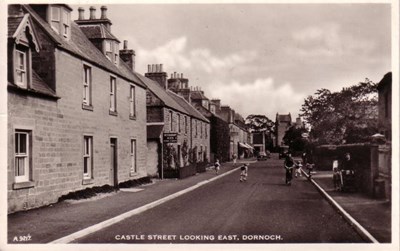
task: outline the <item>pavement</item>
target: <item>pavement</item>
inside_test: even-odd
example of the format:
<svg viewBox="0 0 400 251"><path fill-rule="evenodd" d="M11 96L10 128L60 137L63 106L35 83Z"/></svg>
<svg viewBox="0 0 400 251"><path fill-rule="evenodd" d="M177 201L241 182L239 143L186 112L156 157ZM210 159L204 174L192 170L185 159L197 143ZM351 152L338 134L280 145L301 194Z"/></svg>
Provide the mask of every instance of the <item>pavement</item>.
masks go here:
<svg viewBox="0 0 400 251"><path fill-rule="evenodd" d="M219 175L216 175L212 167L207 168L206 172L195 175L181 180L175 179L155 180L154 183L117 192L98 196L90 199L75 201L67 201L40 208L15 213L8 215L8 243L12 244L33 243L50 243L101 223L139 209L144 209L150 205L155 206L163 201L166 197L171 198L191 189L212 181L217 177L234 171L241 163L256 161L254 158L245 160L239 160L235 168L231 162L222 163ZM318 172L311 178L323 189L376 239L380 242L385 243L391 242L391 205L389 201L377 200L358 193L342 193L334 191L330 172Z"/></svg>
<svg viewBox="0 0 400 251"><path fill-rule="evenodd" d="M346 212L356 221L349 221L350 224L355 225L358 223L379 243L391 243L391 202L383 199L376 199L360 192L341 192L334 189L332 173L331 171L317 171L312 174L312 179L318 185ZM358 228L358 225L353 227Z"/></svg>

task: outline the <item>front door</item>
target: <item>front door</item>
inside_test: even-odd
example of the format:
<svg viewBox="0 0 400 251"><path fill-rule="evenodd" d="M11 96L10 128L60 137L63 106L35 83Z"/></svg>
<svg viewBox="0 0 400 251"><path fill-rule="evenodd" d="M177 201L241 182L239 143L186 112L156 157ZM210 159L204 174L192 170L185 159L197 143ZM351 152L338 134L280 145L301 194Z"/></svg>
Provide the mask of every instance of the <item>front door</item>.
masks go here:
<svg viewBox="0 0 400 251"><path fill-rule="evenodd" d="M110 161L110 184L115 187L116 186L118 185L118 170L117 165L118 167L117 154L117 139L115 138L111 138L110 141L110 154L111 152Z"/></svg>

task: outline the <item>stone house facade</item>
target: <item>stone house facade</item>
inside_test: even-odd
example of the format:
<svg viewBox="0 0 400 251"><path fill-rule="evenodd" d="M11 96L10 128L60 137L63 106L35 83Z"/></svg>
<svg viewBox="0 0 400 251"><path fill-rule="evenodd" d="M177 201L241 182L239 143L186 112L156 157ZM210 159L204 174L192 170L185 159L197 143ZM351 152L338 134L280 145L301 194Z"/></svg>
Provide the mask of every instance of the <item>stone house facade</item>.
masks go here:
<svg viewBox="0 0 400 251"><path fill-rule="evenodd" d="M122 182L147 176L146 163L146 87L138 78L131 67L114 55L117 51L110 58L91 42L79 25L71 20L71 7L61 4L43 5L9 5L8 22L8 109L8 164L7 168L8 182L8 213L55 203L61 195L90 187L106 185L116 186ZM118 49L118 41L114 40L114 49ZM95 19L93 10L90 19Z"/></svg>

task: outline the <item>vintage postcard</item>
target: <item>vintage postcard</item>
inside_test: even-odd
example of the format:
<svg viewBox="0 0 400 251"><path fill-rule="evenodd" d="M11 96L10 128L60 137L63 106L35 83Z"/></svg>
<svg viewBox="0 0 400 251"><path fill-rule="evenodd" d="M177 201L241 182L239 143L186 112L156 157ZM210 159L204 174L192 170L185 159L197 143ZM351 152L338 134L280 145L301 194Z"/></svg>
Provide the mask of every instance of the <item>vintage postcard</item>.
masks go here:
<svg viewBox="0 0 400 251"><path fill-rule="evenodd" d="M330 250L334 249L399 250L399 1L393 1L161 1L8 1L1 1L2 88L0 92L1 156L1 250L232 250Z"/></svg>

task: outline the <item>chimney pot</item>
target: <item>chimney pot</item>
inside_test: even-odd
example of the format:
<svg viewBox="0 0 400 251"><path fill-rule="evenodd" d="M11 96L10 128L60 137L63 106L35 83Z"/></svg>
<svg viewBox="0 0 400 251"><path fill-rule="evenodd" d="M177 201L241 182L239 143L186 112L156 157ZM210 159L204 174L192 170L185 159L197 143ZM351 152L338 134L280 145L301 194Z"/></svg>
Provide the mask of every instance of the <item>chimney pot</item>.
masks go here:
<svg viewBox="0 0 400 251"><path fill-rule="evenodd" d="M155 64L152 64L152 71L153 73L157 71L156 70Z"/></svg>
<svg viewBox="0 0 400 251"><path fill-rule="evenodd" d="M84 20L84 8L80 7L78 9L79 15L78 20Z"/></svg>
<svg viewBox="0 0 400 251"><path fill-rule="evenodd" d="M101 6L101 19L107 19L107 7L105 6Z"/></svg>
<svg viewBox="0 0 400 251"><path fill-rule="evenodd" d="M128 49L128 41L126 40L124 40L123 49L126 50Z"/></svg>
<svg viewBox="0 0 400 251"><path fill-rule="evenodd" d="M163 64L160 64L160 72L163 72Z"/></svg>
<svg viewBox="0 0 400 251"><path fill-rule="evenodd" d="M160 64L156 64L156 72L160 72L159 65Z"/></svg>
<svg viewBox="0 0 400 251"><path fill-rule="evenodd" d="M96 13L95 15L96 11L96 8L93 6L92 6L88 9L90 9L90 19L92 20L96 19Z"/></svg>
<svg viewBox="0 0 400 251"><path fill-rule="evenodd" d="M171 73L171 80L173 77L173 73Z"/></svg>

